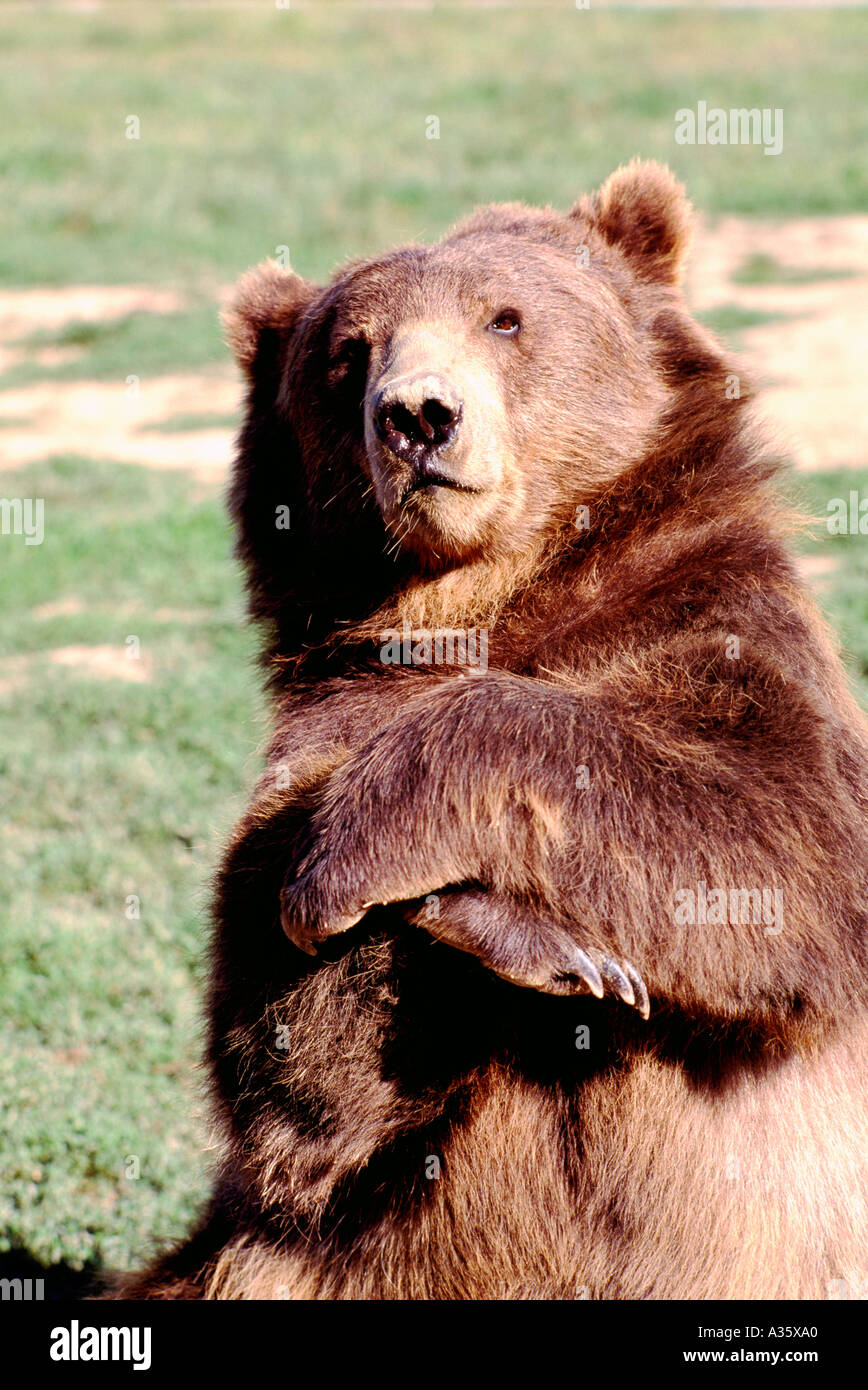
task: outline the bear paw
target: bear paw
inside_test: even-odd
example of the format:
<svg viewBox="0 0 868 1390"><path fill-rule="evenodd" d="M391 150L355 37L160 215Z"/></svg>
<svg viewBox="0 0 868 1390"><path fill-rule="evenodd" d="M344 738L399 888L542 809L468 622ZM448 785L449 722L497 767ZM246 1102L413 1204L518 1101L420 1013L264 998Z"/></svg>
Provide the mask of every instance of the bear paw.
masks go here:
<svg viewBox="0 0 868 1390"><path fill-rule="evenodd" d="M530 908L505 894L474 890L458 891L430 895L423 905L414 905L405 911L409 921L456 948L475 955L488 969L514 984L552 994L565 995L590 993L599 999L611 993L647 1019L650 1013L649 993L642 978L632 963L590 947L581 948L570 933Z"/></svg>

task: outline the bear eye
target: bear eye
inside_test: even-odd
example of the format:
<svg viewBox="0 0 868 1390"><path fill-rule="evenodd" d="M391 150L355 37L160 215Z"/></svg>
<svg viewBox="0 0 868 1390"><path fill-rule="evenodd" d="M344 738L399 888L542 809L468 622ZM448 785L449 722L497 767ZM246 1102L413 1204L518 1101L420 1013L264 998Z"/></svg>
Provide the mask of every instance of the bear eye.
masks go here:
<svg viewBox="0 0 868 1390"><path fill-rule="evenodd" d="M515 310L505 309L500 311L488 326L488 330L510 338L518 334L521 325L520 315Z"/></svg>
<svg viewBox="0 0 868 1390"><path fill-rule="evenodd" d="M362 386L366 377L371 344L364 338L349 338L340 343L332 358L328 374L329 385L337 386L345 382L357 386L361 380Z"/></svg>

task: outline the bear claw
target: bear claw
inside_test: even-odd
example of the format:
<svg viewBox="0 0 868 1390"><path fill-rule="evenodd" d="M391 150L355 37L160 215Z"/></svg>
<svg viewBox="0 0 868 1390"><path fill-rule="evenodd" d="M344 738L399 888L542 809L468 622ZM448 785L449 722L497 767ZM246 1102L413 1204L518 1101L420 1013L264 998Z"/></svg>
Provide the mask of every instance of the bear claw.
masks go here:
<svg viewBox="0 0 868 1390"><path fill-rule="evenodd" d="M603 998L607 991L613 993L627 1005L636 1008L642 1018L647 1020L650 1014L650 1000L644 981L634 966L625 960L616 960L597 951L589 952L576 948L571 954L569 965L566 970L561 970L553 978L560 983L577 977L596 998Z"/></svg>
<svg viewBox="0 0 868 1390"><path fill-rule="evenodd" d="M588 954L580 948L576 948L567 973L577 975L586 984L593 995L598 998L603 998L605 991L604 980L600 970Z"/></svg>
<svg viewBox="0 0 868 1390"><path fill-rule="evenodd" d="M634 990L629 978L617 961L604 956L600 960L600 971L606 985L628 1006L633 1006L635 1002Z"/></svg>
<svg viewBox="0 0 868 1390"><path fill-rule="evenodd" d="M647 989L642 978L633 966L626 960L622 962L624 970L633 988L634 994L634 1004L643 1019L647 1020L650 1015L650 1001Z"/></svg>
<svg viewBox="0 0 868 1390"><path fill-rule="evenodd" d="M647 1020L650 1014L650 1002L647 989L642 978L633 966L626 960L616 961L606 956L598 955L597 960L600 972L606 986L610 989L627 1005L636 1008L642 1018Z"/></svg>

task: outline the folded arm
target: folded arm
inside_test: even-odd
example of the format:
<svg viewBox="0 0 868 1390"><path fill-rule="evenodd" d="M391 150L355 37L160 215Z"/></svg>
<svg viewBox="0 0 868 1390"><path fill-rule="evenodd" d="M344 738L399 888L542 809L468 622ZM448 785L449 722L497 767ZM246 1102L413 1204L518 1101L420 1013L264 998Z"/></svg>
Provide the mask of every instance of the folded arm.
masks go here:
<svg viewBox="0 0 868 1390"><path fill-rule="evenodd" d="M653 995L732 1017L829 1004L828 993L864 987L864 902L858 882L830 882L818 827L834 825L825 836L865 837L833 771L828 729L809 696L773 671L754 668L737 676L718 652L697 650L675 663L661 652L657 669L625 669L594 685L547 682L495 672L433 685L336 767L317 796L283 891L282 916L288 935L305 949L350 926L374 903L405 903L441 894L442 910L429 929L500 968L511 930L528 933L533 920L548 924L561 948L571 942L592 958L634 963ZM477 895L480 912L462 908L463 889ZM708 910L709 891L723 889L725 901Z"/></svg>

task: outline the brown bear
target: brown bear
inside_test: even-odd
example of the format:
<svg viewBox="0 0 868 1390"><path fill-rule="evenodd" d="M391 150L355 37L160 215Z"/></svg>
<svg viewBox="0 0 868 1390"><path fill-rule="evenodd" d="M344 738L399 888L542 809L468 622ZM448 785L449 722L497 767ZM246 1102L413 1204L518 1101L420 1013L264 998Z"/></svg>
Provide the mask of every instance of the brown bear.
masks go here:
<svg viewBox="0 0 868 1390"><path fill-rule="evenodd" d="M689 317L679 286L691 221L683 191L661 166L634 162L565 214L512 204L481 209L439 242L348 264L322 289L270 263L245 277L227 320L229 339L250 384L230 501L273 696L274 731L266 770L228 851L218 884L210 995L210 1077L226 1144L217 1191L197 1235L122 1290L129 1297L252 1299L819 1298L863 1268L868 1240L867 733L826 630L799 580L788 546L795 522L773 491L777 464L751 419L749 387L712 337Z"/></svg>

